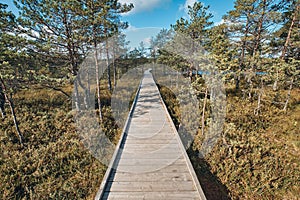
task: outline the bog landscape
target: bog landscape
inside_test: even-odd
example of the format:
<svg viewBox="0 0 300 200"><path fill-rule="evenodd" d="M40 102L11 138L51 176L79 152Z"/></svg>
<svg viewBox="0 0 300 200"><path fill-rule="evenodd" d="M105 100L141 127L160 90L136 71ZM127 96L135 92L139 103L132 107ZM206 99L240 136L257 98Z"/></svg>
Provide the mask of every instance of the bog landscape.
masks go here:
<svg viewBox="0 0 300 200"><path fill-rule="evenodd" d="M213 15L221 15L212 11L215 1L162 1L150 11L150 1L98 0L16 0L6 3L0 3L0 175L0 199L183 199L300 199L300 2L296 0L228 0L233 5L220 16L221 21L217 23ZM132 20L142 16L148 20L155 10L170 11L152 20L163 21L171 12L173 4L184 14L173 13L174 20L166 27L162 27L151 37L142 35L151 32L146 22L138 34L144 39L139 40ZM135 45L130 39L130 32L137 40ZM149 7L138 13L142 6Z"/></svg>

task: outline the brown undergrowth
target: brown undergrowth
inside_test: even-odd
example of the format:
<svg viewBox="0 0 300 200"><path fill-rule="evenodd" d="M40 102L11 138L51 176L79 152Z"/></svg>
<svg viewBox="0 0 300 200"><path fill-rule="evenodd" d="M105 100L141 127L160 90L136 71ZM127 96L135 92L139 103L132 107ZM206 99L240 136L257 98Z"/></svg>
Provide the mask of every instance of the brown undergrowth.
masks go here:
<svg viewBox="0 0 300 200"><path fill-rule="evenodd" d="M33 86L30 89L19 91L14 97L17 115L20 124L20 128L25 138L24 147L21 148L18 142L12 122L9 115L5 119L1 119L0 128L0 145L1 150L0 165L1 182L0 183L0 199L93 199L95 194L98 189L106 169L98 160L94 158L81 142L80 137L76 132L74 122L71 106L71 101L62 93L48 89L38 89ZM105 104L110 97L109 92L103 91L103 113L105 122L103 127L108 133L109 137L117 140L118 131L114 128L112 128L113 124L109 105ZM72 86L66 86L64 89L70 95L72 91Z"/></svg>
<svg viewBox="0 0 300 200"><path fill-rule="evenodd" d="M300 97L299 89L293 89L291 98L287 112L282 111L282 104L275 104L271 102L276 98L278 101L278 94L270 90L266 90L258 116L253 112L257 107L257 100L254 96L250 101L248 98L242 98L228 89L227 92L227 104L226 121L224 125L224 129L218 143L209 154L203 159L199 158L197 153L200 149L203 138L200 133L195 139L193 145L188 151L190 157L204 191L208 199L300 199L300 162L299 158L300 154ZM162 86L160 89L163 98L173 119L180 115L178 102L176 98L168 88ZM283 101L288 91L282 91L279 96ZM174 123L181 123L175 120Z"/></svg>

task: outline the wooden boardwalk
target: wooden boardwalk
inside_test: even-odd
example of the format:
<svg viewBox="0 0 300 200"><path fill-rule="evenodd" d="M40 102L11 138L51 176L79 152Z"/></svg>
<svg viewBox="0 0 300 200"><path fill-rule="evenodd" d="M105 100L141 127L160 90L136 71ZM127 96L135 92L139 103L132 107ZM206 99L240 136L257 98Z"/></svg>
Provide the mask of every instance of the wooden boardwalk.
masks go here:
<svg viewBox="0 0 300 200"><path fill-rule="evenodd" d="M122 134L120 141L114 154L111 162L103 179L102 183L95 199L148 199L159 200L176 199L180 200L185 199L206 199L193 168L187 155L173 123L162 100L158 89L150 72L146 72L141 83Z"/></svg>

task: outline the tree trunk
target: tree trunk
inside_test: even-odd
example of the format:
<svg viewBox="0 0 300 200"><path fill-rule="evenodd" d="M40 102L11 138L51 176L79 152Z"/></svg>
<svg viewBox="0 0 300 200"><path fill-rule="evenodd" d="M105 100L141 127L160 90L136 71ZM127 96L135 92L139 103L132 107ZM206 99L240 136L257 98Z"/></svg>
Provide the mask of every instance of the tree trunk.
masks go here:
<svg viewBox="0 0 300 200"><path fill-rule="evenodd" d="M237 92L239 90L240 86L241 73L243 72L244 68L244 63L246 51L247 45L247 39L249 31L250 25L249 21L249 17L247 15L246 27L244 37L245 37L242 41L242 45L241 54L239 62L239 73L237 74L235 74L235 91Z"/></svg>
<svg viewBox="0 0 300 200"><path fill-rule="evenodd" d="M67 46L68 54L70 65L70 70L72 74L72 75L76 76L77 74L78 68L76 60L74 44L72 41L72 37L71 32L68 21L67 20L67 12L64 8L63 13L63 24L65 29L67 40Z"/></svg>
<svg viewBox="0 0 300 200"><path fill-rule="evenodd" d="M258 115L261 107L261 100L263 92L264 87L263 80L261 80L261 88L259 90L258 98L257 107L254 111L254 114L257 115Z"/></svg>
<svg viewBox="0 0 300 200"><path fill-rule="evenodd" d="M288 93L286 101L284 106L283 111L286 111L287 109L288 103L290 99L291 93L291 91L293 87L293 80L295 79L292 78Z"/></svg>
<svg viewBox="0 0 300 200"><path fill-rule="evenodd" d="M87 106L86 108L89 109L90 107L90 103L89 103L91 98L90 97L91 92L90 85L90 68L88 65L87 70L87 84L86 97L87 101L88 99Z"/></svg>
<svg viewBox="0 0 300 200"><path fill-rule="evenodd" d="M300 8L299 3L296 7L295 12L294 12L290 27L289 28L288 34L286 38L286 39L282 52L281 57L280 57L283 62L285 59L286 54L288 46L289 46L290 40L295 23L297 19L297 15L299 11L299 6ZM276 74L277 74L276 79L273 85L273 89L275 92L278 88L279 74L279 67L277 67Z"/></svg>
<svg viewBox="0 0 300 200"><path fill-rule="evenodd" d="M85 86L81 81L81 78L79 73L76 78L77 83L78 83L77 87L79 86L84 90L85 94L83 97L84 103L83 101L85 108L88 108L88 105L89 99L87 94L88 90ZM77 91L78 94L78 87L76 91Z"/></svg>
<svg viewBox="0 0 300 200"><path fill-rule="evenodd" d="M278 90L278 86L279 74L279 66L276 66L277 70L276 68L276 77L275 81L273 85L273 91L277 91Z"/></svg>
<svg viewBox="0 0 300 200"><path fill-rule="evenodd" d="M102 122L103 118L101 106L101 102L100 85L99 68L98 60L97 55L98 57L97 45L95 44L94 56L95 62L96 76L97 94L98 108L100 121Z"/></svg>
<svg viewBox="0 0 300 200"><path fill-rule="evenodd" d="M108 42L106 39L106 46L105 44L106 50L106 63L107 67L108 83L108 87L109 91L112 91L111 76L109 61L109 49Z"/></svg>
<svg viewBox="0 0 300 200"><path fill-rule="evenodd" d="M296 7L295 12L294 12L290 27L289 28L288 34L286 40L282 51L281 58L283 60L285 59L285 55L287 51L287 49L289 45L292 32L293 28L297 18L297 15L299 11L299 3Z"/></svg>
<svg viewBox="0 0 300 200"><path fill-rule="evenodd" d="M201 126L202 137L204 135L205 121L205 111L207 100L208 93L208 89L207 86L205 92L204 105L203 103L202 117L201 122L202 120L202 128Z"/></svg>
<svg viewBox="0 0 300 200"><path fill-rule="evenodd" d="M76 57L75 52L74 43L72 42L72 38L71 29L69 24L67 20L67 11L64 9L62 10L63 14L63 25L66 33L67 41L67 48L69 61L70 69L69 69L72 75L75 76L77 75L78 69L78 64L75 57ZM77 111L80 111L79 94L78 88L78 84L80 80L78 80L78 76L76 81L75 79L74 85L75 89L74 94L75 107Z"/></svg>
<svg viewBox="0 0 300 200"><path fill-rule="evenodd" d="M255 39L255 44L253 48L252 56L254 57L255 56L257 51L258 51L261 40L261 36L263 28L264 16L265 18L266 10L266 0L263 0L263 8L262 13L260 17L258 22L258 26L257 35Z"/></svg>
<svg viewBox="0 0 300 200"><path fill-rule="evenodd" d="M0 111L2 115L3 120L6 116L5 107L5 95L4 95L2 87L0 85Z"/></svg>
<svg viewBox="0 0 300 200"><path fill-rule="evenodd" d="M115 48L115 44L112 45L114 45L113 48L113 55L112 62L113 68L114 82L114 90L116 88L117 82L117 76L116 78L117 74L117 70L115 62L116 51Z"/></svg>
<svg viewBox="0 0 300 200"><path fill-rule="evenodd" d="M8 96L6 87L2 78L0 76L0 84L2 85L0 85L2 89L4 96L5 100L8 104L10 106L11 112L15 127L19 140L20 144L23 146L24 137L23 136L19 128L19 126L15 112L14 107L14 105L12 99Z"/></svg>
<svg viewBox="0 0 300 200"><path fill-rule="evenodd" d="M76 111L78 111L79 113L80 109L79 98L78 86L78 82L75 78L74 85L74 91L75 89L74 94L74 102Z"/></svg>

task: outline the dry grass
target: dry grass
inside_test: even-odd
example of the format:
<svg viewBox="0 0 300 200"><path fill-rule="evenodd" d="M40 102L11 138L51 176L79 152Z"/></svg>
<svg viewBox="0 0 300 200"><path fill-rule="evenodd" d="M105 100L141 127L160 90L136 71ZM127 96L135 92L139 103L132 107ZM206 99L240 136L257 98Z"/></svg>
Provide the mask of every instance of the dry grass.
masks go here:
<svg viewBox="0 0 300 200"><path fill-rule="evenodd" d="M24 149L20 147L16 136L14 132L13 125L9 117L4 120L0 123L0 146L2 154L0 158L0 171L1 175L0 190L0 199L93 199L95 193L98 189L106 169L100 162L95 159L83 145L78 135L75 130L73 119L71 112L71 101L64 95L55 91L44 89L29 89L31 90L21 91L14 96L17 114L20 124L20 128L25 137L25 144ZM70 86L63 89L69 93L73 90ZM110 114L105 112L105 117Z"/></svg>
<svg viewBox="0 0 300 200"><path fill-rule="evenodd" d="M189 154L208 199L299 199L300 189L300 163L299 159L300 153L300 137L299 133L300 125L300 97L299 88L292 91L292 96L287 113L282 111L282 106L269 103L274 99L283 101L286 96L287 91L281 91L279 95L267 90L262 98L264 99L260 113L256 116L253 111L258 104L255 96L251 101L232 94L228 89L227 102L227 115L222 138L209 155L203 160L196 156L197 151L200 147L202 139L200 135L195 139L193 148L189 149ZM62 94L58 92L46 89L33 89L18 92L14 97L16 108L21 130L25 137L25 147L21 148L16 137L11 119L7 118L0 123L0 146L2 154L0 158L0 171L1 175L0 190L0 199L93 199L106 169L100 162L95 159L83 145L75 131L71 109L71 101ZM118 141L120 133L113 120L109 103L111 96L108 91L103 91L103 107L105 122L103 127L114 143ZM161 92L176 125L178 125L179 111L179 106L175 96L167 88L161 87ZM70 94L73 87L69 86L63 89ZM101 84L106 86L105 81Z"/></svg>
<svg viewBox="0 0 300 200"><path fill-rule="evenodd" d="M198 175L203 188L206 194L209 199L225 199L229 198L236 199L300 199L300 162L299 158L300 152L300 136L299 132L300 128L300 97L299 89L293 89L291 99L287 112L282 111L282 105L272 104L270 102L279 96L279 100L283 101L286 97L287 91L283 91L278 95L270 90L266 90L261 109L258 115L254 115L254 111L257 106L257 99L254 97L251 101L229 93L227 96L227 114L222 137L209 155L208 154L204 160L197 157L197 153L201 146L201 142L203 138L199 135L195 139L193 147L188 152ZM180 115L176 99L170 90L163 87L161 89L162 95L168 105L171 115L175 118Z"/></svg>

